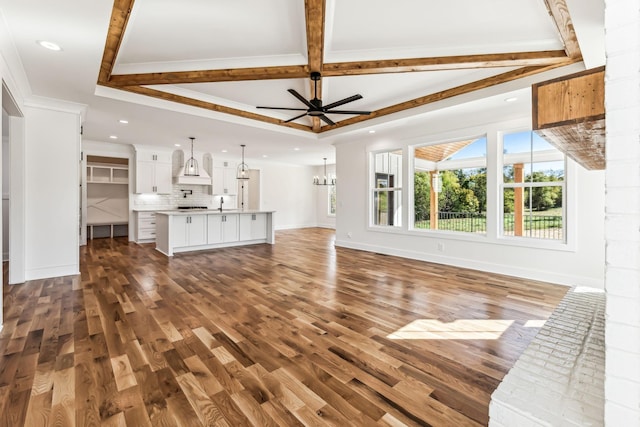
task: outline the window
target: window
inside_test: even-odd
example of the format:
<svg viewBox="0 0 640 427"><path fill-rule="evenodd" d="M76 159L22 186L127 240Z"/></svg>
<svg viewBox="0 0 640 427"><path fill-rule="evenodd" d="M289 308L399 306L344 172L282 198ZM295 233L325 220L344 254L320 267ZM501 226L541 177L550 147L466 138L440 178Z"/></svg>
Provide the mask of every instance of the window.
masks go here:
<svg viewBox="0 0 640 427"><path fill-rule="evenodd" d="M482 137L426 146L414 147L414 229L439 230L474 233L486 233L487 176L486 171L486 137Z"/></svg>
<svg viewBox="0 0 640 427"><path fill-rule="evenodd" d="M372 191L372 216L371 223L376 226L384 226L401 227L402 205L402 151L397 151L374 153L372 159L373 162L371 183Z"/></svg>
<svg viewBox="0 0 640 427"><path fill-rule="evenodd" d="M565 155L531 130L503 135L503 192L502 196L503 214L503 235L566 241L565 224Z"/></svg>
<svg viewBox="0 0 640 427"><path fill-rule="evenodd" d="M327 212L329 216L335 216L336 212L336 185L332 185L328 187L327 195L328 193L328 212Z"/></svg>

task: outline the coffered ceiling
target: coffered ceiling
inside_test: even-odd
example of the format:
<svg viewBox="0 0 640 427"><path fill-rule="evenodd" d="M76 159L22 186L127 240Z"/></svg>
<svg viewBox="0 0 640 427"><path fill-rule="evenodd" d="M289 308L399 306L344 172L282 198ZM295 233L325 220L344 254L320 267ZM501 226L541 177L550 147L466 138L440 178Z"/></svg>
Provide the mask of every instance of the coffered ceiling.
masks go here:
<svg viewBox="0 0 640 427"><path fill-rule="evenodd" d="M386 124L397 137L406 130L401 121L450 105L483 100L489 91L503 100L512 91L528 90L533 79L543 80L550 70L560 76L565 68L602 66L602 0L451 0L444 2L417 0L233 0L96 0L89 2L82 0L0 0L0 8L16 51L24 67L33 94L88 104L89 110L85 123L85 138L107 141L110 134L119 133L117 142L168 145L192 135L210 151L247 142L249 158L259 148L271 159L292 160L291 152L312 154L320 164L334 137ZM314 70L322 74L318 95L326 105L359 93L363 98L346 104L340 109L372 111L369 115L327 114L335 125L307 116L288 122L301 111L259 109L255 107L307 108L287 90L294 89L306 99L313 99L313 85L309 77ZM34 40L51 40L63 45L62 53L44 53ZM529 99L523 99L509 108L529 112ZM127 128L113 128L120 117L130 119ZM469 111L481 111L492 106L487 103Z"/></svg>
<svg viewBox="0 0 640 427"><path fill-rule="evenodd" d="M524 1L498 0L485 1L463 0L440 2L435 9L433 3L418 0L394 2L364 0L338 1L333 0L277 1L248 0L235 2L194 1L189 3L160 0L115 0L98 81L100 85L269 123L317 133L409 109L446 98L521 78L580 61L582 56L565 0ZM306 106L286 91L292 88L310 99L315 91L309 76L312 71L323 75L317 97L332 103L361 91L364 98L353 103L353 108L372 110L370 115L333 115L326 125L316 116L287 121L299 112L276 110L255 110L258 105L298 108Z"/></svg>

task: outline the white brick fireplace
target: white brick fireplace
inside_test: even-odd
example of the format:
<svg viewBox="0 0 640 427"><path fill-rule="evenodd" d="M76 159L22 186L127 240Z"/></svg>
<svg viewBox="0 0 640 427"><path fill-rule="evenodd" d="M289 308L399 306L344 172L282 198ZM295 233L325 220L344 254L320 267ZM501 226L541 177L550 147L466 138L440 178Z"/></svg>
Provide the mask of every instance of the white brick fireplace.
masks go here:
<svg viewBox="0 0 640 427"><path fill-rule="evenodd" d="M494 394L490 411L492 426L564 426L603 425L613 427L640 427L640 0L605 0L605 23L606 65L605 88L606 130L606 173L605 234L606 246L605 285L606 306L605 311L604 350L589 345L593 334L579 335L590 339L574 340L577 329L565 328L560 317L570 314L565 305L577 303L570 293L521 357ZM604 398L593 391L593 384L588 381L592 362L596 362L600 353L605 355L604 370ZM562 344L558 348L556 339L566 342L574 341L574 350ZM597 306L587 302L595 316L594 331L597 327ZM582 357L577 358L570 354L578 348ZM593 380L602 381L599 372L594 372ZM585 360L588 366L577 366ZM547 354L539 354L546 347Z"/></svg>
<svg viewBox="0 0 640 427"><path fill-rule="evenodd" d="M607 60L605 83L605 98L607 139L606 146L606 215L605 219L606 261L605 286L607 297L606 332L605 426L640 427L640 0L605 0L605 23Z"/></svg>

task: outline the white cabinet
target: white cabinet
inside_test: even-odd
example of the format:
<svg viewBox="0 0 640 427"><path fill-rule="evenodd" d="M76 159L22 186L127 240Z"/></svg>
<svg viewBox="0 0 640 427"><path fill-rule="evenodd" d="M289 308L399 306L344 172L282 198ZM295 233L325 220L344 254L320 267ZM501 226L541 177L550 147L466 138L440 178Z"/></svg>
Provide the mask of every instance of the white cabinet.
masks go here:
<svg viewBox="0 0 640 427"><path fill-rule="evenodd" d="M213 168L213 189L212 191L214 195L233 195L237 194L237 190L236 167L230 166L228 162L224 162L228 166L217 166Z"/></svg>
<svg viewBox="0 0 640 427"><path fill-rule="evenodd" d="M251 214L247 213L248 214L240 214L240 226L239 224L240 231L239 236L241 241L255 240L266 239L267 235L267 213L255 213Z"/></svg>
<svg viewBox="0 0 640 427"><path fill-rule="evenodd" d="M155 212L136 212L136 241L140 242L147 241L151 241L155 240L156 236L156 216Z"/></svg>
<svg viewBox="0 0 640 427"><path fill-rule="evenodd" d="M220 214L218 215L207 215L208 219L208 234L207 243L212 244L227 243L239 241L238 230L238 214Z"/></svg>
<svg viewBox="0 0 640 427"><path fill-rule="evenodd" d="M197 246L207 244L207 223L205 215L191 215L189 216L183 215L172 216L171 222L172 236L173 247Z"/></svg>
<svg viewBox="0 0 640 427"><path fill-rule="evenodd" d="M136 147L136 178L135 193L145 193L168 194L172 193L172 159L170 151L162 151Z"/></svg>
<svg viewBox="0 0 640 427"><path fill-rule="evenodd" d="M274 244L275 240L273 228L273 212L244 212L240 213L236 211L224 212L215 212L210 211L185 213L181 212L160 211L156 213L157 224L156 249L167 256L172 256L176 253L263 243ZM241 226L244 231L240 240Z"/></svg>

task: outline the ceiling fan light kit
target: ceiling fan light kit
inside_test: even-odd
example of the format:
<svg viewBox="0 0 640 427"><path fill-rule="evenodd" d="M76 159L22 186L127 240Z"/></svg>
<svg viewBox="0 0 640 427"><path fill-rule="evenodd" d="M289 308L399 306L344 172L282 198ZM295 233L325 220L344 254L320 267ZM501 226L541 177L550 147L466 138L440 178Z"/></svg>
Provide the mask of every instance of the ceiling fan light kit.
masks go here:
<svg viewBox="0 0 640 427"><path fill-rule="evenodd" d="M321 72L312 72L309 77L314 83L314 92L313 97L310 101L305 98L298 92L294 89L288 89L288 92L302 102L308 108L297 108L277 107L257 106L258 109L270 109L296 111L303 111L305 112L282 122L288 123L306 116L317 117L323 121L328 125L332 126L336 123L325 115L327 114L370 115L371 111L339 110L332 109L340 106L363 98L361 95L357 94L329 104L324 106L322 100L318 98L318 83L321 79Z"/></svg>

